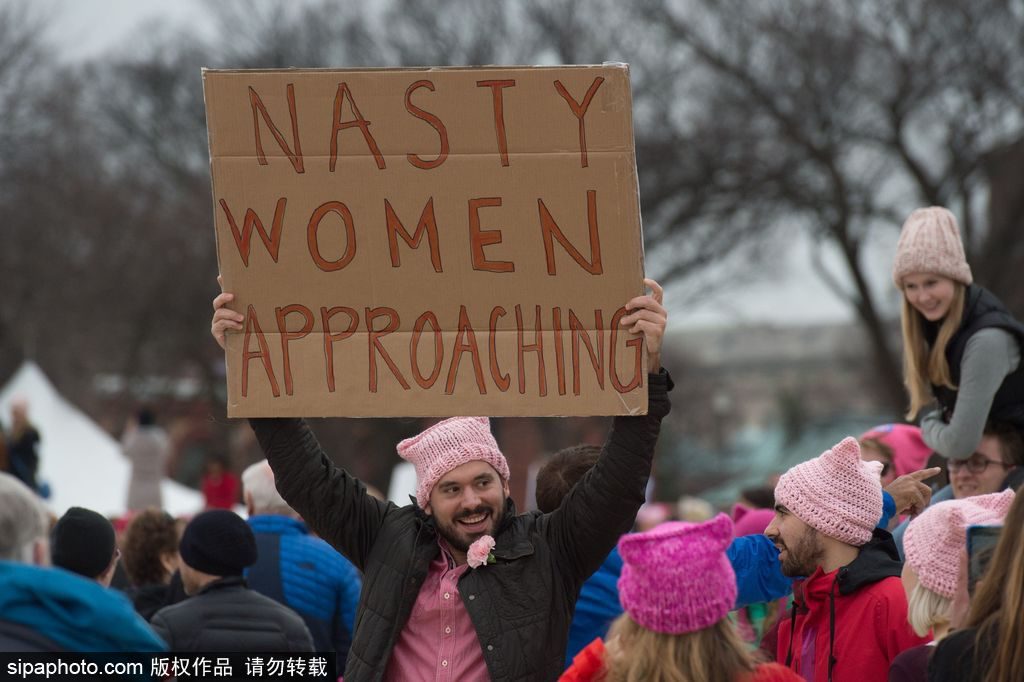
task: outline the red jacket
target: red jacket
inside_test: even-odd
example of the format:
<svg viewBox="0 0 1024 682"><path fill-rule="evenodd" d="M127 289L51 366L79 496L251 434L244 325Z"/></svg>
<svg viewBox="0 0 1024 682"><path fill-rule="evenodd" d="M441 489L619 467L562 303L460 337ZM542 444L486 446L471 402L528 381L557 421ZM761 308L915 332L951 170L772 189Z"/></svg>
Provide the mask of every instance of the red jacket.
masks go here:
<svg viewBox="0 0 1024 682"><path fill-rule="evenodd" d="M779 626L777 659L810 682L863 682L873 680L886 680L891 662L903 650L930 641L915 635L907 620L907 601L899 575L901 567L891 535L876 529L874 539L862 548L857 558L848 565L826 574L819 567L810 577L797 583L791 617Z"/></svg>

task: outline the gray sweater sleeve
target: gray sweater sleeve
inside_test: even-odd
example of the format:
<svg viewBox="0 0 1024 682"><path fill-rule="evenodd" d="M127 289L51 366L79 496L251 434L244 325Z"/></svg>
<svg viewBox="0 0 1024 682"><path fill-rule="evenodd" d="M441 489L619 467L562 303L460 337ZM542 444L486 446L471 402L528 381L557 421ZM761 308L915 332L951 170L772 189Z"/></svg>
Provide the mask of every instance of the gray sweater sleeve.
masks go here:
<svg viewBox="0 0 1024 682"><path fill-rule="evenodd" d="M994 396L1007 375L1016 369L1020 363L1021 349L1015 337L1008 332L998 328L985 328L972 335L966 345L961 364L961 378L955 409L949 424L944 423L939 410L931 412L923 418L921 425L923 441L936 452L952 459L965 459L973 453L981 439L985 423L988 417Z"/></svg>

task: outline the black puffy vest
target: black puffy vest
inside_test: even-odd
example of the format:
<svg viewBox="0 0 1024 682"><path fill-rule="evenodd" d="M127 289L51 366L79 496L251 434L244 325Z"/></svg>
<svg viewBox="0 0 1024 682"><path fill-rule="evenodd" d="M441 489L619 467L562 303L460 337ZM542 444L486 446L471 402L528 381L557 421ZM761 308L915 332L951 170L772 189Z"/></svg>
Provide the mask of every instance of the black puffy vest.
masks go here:
<svg viewBox="0 0 1024 682"><path fill-rule="evenodd" d="M960 385L962 357L967 344L972 335L982 329L993 327L1003 329L1015 336L1024 357L1024 324L1016 320L997 297L983 287L971 284L967 287L963 320L960 327L950 340L946 350L946 358L949 365L952 382L956 385ZM989 414L989 419L1013 424L1020 430L1024 431L1024 361L1020 366L1005 378L995 395ZM958 390L932 384L932 389L948 422L955 408Z"/></svg>

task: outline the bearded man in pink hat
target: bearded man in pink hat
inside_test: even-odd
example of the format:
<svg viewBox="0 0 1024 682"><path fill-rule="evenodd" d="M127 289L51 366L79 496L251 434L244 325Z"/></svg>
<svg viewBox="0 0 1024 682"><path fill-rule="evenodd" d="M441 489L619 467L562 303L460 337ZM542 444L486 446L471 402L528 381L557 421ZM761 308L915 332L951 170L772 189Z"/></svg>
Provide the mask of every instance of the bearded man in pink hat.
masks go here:
<svg viewBox="0 0 1024 682"><path fill-rule="evenodd" d="M457 417L443 421L398 445L398 454L415 465L418 480L415 503L401 507L372 498L360 482L330 462L303 419L254 419L250 421L275 475L278 491L310 528L351 560L365 576L344 678L347 682L445 680L555 680L561 673L573 609L582 583L599 567L621 535L629 531L644 496L662 418L669 412L670 377L660 366L660 349L667 318L660 287L652 280L644 280L653 293L629 300L623 324L634 333L643 333L647 351L649 414L617 417L597 464L552 513L517 514L508 489L509 468L485 418ZM241 316L227 307L233 295L224 292L214 300L213 336L223 346L225 331L241 329Z"/></svg>
<svg viewBox="0 0 1024 682"><path fill-rule="evenodd" d="M928 641L914 633L907 621L907 600L900 578L902 566L891 534L875 526L883 511L880 461L862 461L858 441L850 436L816 458L796 465L781 477L775 491L775 516L764 533L778 548L782 572L789 577L807 577L794 584L794 601L789 618L779 626L776 659L810 682L857 682L886 679L891 662L901 651Z"/></svg>

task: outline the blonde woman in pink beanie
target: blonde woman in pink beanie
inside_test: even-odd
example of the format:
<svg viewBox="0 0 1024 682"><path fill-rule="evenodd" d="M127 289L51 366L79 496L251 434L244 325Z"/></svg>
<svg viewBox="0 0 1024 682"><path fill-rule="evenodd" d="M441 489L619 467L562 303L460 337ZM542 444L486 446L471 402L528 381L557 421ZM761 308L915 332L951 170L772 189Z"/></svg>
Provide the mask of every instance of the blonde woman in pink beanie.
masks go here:
<svg viewBox="0 0 1024 682"><path fill-rule="evenodd" d="M928 663L936 644L961 623L954 622L954 603L967 604L967 528L972 525L1001 525L1014 499L1013 490L938 503L910 522L904 540L905 560L901 578L908 600L908 621L919 636L931 634L933 642L906 650L894 660L889 672L889 682L926 682Z"/></svg>
<svg viewBox="0 0 1024 682"><path fill-rule="evenodd" d="M620 600L625 611L611 626L606 646L599 638L575 657L573 664L561 677L559 682L799 682L802 678L779 664L757 662L727 617L737 597L736 578L725 551L732 539L732 523L727 515L721 514L703 523L669 522L647 532L624 536L618 543L624 566L618 583Z"/></svg>
<svg viewBox="0 0 1024 682"><path fill-rule="evenodd" d="M903 293L902 328L904 347L904 380L911 398L907 419L916 419L926 405L937 399L940 408L925 415L921 423L924 442L935 451L954 460L968 459L981 439L984 425L988 419L1012 424L1024 432L1024 368L1021 364L1021 350L1024 345L1024 326L1012 316L999 299L973 281L954 214L942 207L916 209L907 219L900 234L893 269L894 284Z"/></svg>
<svg viewBox="0 0 1024 682"><path fill-rule="evenodd" d="M776 659L805 678L817 682L859 682L884 679L892 661L901 651L927 641L913 632L907 622L907 600L900 581L901 564L891 534L875 526L884 509L879 462L862 462L858 442L850 436L815 459L800 463L781 476L775 491L776 515L764 533L777 546L783 574L801 579L794 584L794 603L788 618L779 625Z"/></svg>

